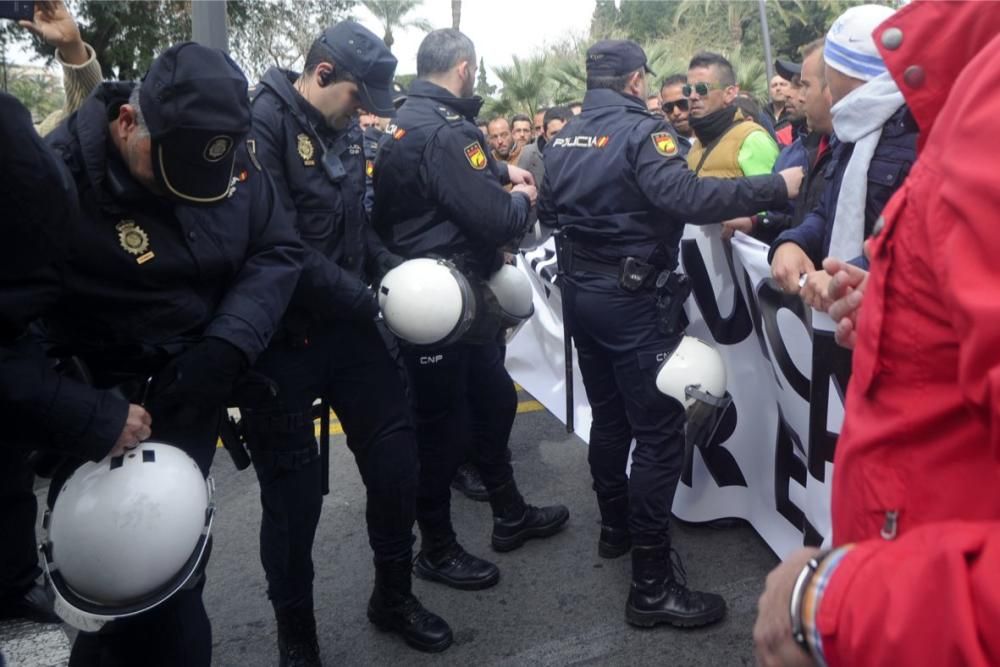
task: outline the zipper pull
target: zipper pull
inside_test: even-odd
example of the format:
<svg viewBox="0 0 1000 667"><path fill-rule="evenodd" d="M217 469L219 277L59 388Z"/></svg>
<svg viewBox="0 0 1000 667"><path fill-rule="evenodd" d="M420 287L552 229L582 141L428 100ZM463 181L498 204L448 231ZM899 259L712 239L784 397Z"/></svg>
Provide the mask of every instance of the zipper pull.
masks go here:
<svg viewBox="0 0 1000 667"><path fill-rule="evenodd" d="M885 515L885 522L880 532L881 537L886 540L893 540L897 536L898 530L898 522L899 510L888 510Z"/></svg>

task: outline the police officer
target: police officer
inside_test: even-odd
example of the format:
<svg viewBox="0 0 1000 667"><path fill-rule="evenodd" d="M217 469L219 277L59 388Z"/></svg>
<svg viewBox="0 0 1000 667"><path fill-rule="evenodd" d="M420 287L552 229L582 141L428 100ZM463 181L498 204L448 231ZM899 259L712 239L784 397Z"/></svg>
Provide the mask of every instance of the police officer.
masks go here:
<svg viewBox="0 0 1000 667"><path fill-rule="evenodd" d="M252 458L260 484L262 506L261 555L276 616L281 665L319 665L313 605L311 550L322 504L322 459L317 451L312 414L314 398L326 398L340 419L367 490L367 517L370 543L375 555L376 584L368 608L369 619L378 626L400 633L411 646L426 651L443 651L453 641L450 629L441 618L425 610L410 590L417 465L416 437L399 369L389 354L374 321L379 309L369 283L402 260L388 253L371 229L364 206L366 172L362 132L352 117L360 106L382 117L395 113L390 88L397 61L380 39L357 23L345 21L328 28L311 46L302 75L271 68L264 77L253 102L253 135L260 161L275 180L280 197L295 211L295 223L308 252L302 278L274 342L259 360L255 369L278 383L277 401L264 407L243 406Z"/></svg>
<svg viewBox="0 0 1000 667"><path fill-rule="evenodd" d="M376 167L374 225L391 251L408 258L435 257L453 259L473 282L483 280L502 265L501 247L523 236L535 192L527 171L493 162L473 121L483 101L473 95L477 60L471 39L454 29L432 31L422 42L417 55L418 77L379 151ZM527 538L551 536L568 521L568 510L562 506L538 508L525 504L513 478L508 440L516 413L516 390L504 367L498 330L487 340L426 349L403 346L403 356L409 371L420 453L420 482L417 500L417 517L422 533L421 550L415 564L416 575L459 589L479 589L494 585L500 577L496 565L471 555L458 544L450 519L450 484L472 432L469 424L476 424L475 459L487 488L494 518L492 545L498 552L518 548ZM512 193L504 191L501 181L513 183Z"/></svg>
<svg viewBox="0 0 1000 667"><path fill-rule="evenodd" d="M6 147L0 156L0 202L2 233L5 241L0 251L0 422L5 426L0 437L0 540L5 545L0 551L0 619L19 617L44 622L59 622L51 601L37 579L40 573L35 532L37 506L29 448L66 452L98 461L149 435L149 415L141 406L131 406L116 396L60 376L40 346L26 334L27 326L41 314L39 300L25 291L25 286L44 274L52 274L54 264L66 258L71 227L77 224L79 209L75 187L62 161L50 150L34 130L30 113L14 97L0 92L0 145ZM67 403L77 406L72 412L61 408Z"/></svg>
<svg viewBox="0 0 1000 667"><path fill-rule="evenodd" d="M116 387L134 402L145 396L155 438L183 448L207 475L215 450L221 413L237 381L267 345L292 294L301 269L302 251L291 222L244 139L251 123L246 78L224 53L189 42L170 47L154 61L142 83L108 82L101 85L81 108L49 137L50 144L68 167L79 195L81 219L69 232L68 245L74 252L52 280L26 280L23 292L50 306L45 320L52 346L82 359L98 389ZM107 624L100 634L78 633L70 665L210 665L211 629L201 598L202 578L151 611ZM66 402L60 410L70 414L81 406ZM128 400L122 400L120 419L128 408Z"/></svg>
<svg viewBox="0 0 1000 667"><path fill-rule="evenodd" d="M683 334L684 280L674 273L684 223L717 221L782 204L797 192L801 171L733 180L697 179L680 155L677 138L662 117L647 112L646 56L638 45L625 41L600 41L587 51L587 91L582 115L569 123L546 149L546 172L538 218L559 231L558 250L564 315L575 340L587 395L593 410L589 459L602 520L599 554L612 559L632 550L633 579L626 610L627 622L645 627L665 622L684 627L711 623L722 618L726 606L721 596L688 590L672 571L668 528L672 503L684 456L684 412L680 403L656 391L655 380L660 363L678 344ZM630 476L625 473L632 437L636 440Z"/></svg>

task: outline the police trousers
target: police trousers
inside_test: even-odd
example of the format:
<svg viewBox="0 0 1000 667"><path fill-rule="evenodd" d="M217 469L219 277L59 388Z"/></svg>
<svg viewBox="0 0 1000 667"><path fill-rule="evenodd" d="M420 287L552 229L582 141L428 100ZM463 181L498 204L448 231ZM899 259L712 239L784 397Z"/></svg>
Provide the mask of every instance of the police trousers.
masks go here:
<svg viewBox="0 0 1000 667"><path fill-rule="evenodd" d="M655 377L660 364L679 342L680 336L666 336L658 331L655 290L649 287L633 293L624 290L613 276L588 273L562 277L563 313L575 342L582 376L593 417L588 455L594 489L599 499L608 499L627 494L629 499L629 530L636 545L657 545L669 540L669 524L672 502L683 467L685 414L680 403L660 393L655 386ZM630 475L625 475L632 438L636 440Z"/></svg>
<svg viewBox="0 0 1000 667"><path fill-rule="evenodd" d="M492 491L513 479L508 442L517 410L517 396L513 381L504 367L504 348L500 342L473 345L460 343L431 350L402 346L402 353L411 385L411 400L416 421L420 460L420 476L416 510L423 538L422 549L441 545L455 539L450 512L450 484L459 465L465 461L467 453L478 467L487 490ZM468 447L469 438L473 438L472 447Z"/></svg>
<svg viewBox="0 0 1000 667"><path fill-rule="evenodd" d="M29 451L19 443L1 442L0 447L0 541L3 545L0 549L0 604L6 599L18 597L26 592L41 573L38 563L38 554L35 530L37 515L37 503L34 491L34 474L28 460Z"/></svg>
<svg viewBox="0 0 1000 667"><path fill-rule="evenodd" d="M338 321L297 340L287 337L274 341L258 360L255 369L278 385L277 397L263 406L242 406L251 458L260 484L262 511L260 555L267 579L269 597L276 611L311 605L314 571L311 553L322 504L322 469L311 408L316 398L326 398L338 417L366 488L367 498L366 515L369 540L376 564L411 560L417 473L417 444L399 367L391 357L374 322Z"/></svg>
<svg viewBox="0 0 1000 667"><path fill-rule="evenodd" d="M211 626L202 599L204 576L203 572L193 587L180 591L162 604L143 614L109 623L98 633L79 632L74 643L69 663L70 667L132 667L139 665L154 667L207 667L211 664L212 642ZM216 451L221 410L187 405L178 410L161 410L153 399L147 406L152 418L152 440L174 445L184 450L196 461L206 478Z"/></svg>

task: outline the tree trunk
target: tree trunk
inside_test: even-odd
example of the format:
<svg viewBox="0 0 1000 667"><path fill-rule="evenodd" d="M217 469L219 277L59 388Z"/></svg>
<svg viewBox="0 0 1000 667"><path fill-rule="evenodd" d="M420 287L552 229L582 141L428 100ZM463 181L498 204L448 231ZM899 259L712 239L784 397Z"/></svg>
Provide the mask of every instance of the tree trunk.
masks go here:
<svg viewBox="0 0 1000 667"><path fill-rule="evenodd" d="M394 42L393 34L391 28L386 27L384 38L384 42L387 48L391 51L392 46Z"/></svg>
<svg viewBox="0 0 1000 667"><path fill-rule="evenodd" d="M456 30L460 29L461 12L462 0L451 0L452 14L452 28Z"/></svg>

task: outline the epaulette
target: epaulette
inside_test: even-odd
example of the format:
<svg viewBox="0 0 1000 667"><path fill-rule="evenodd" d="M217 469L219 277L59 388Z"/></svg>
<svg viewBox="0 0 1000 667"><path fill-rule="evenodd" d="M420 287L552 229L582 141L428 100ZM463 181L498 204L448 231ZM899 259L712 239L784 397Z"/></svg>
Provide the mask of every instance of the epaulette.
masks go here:
<svg viewBox="0 0 1000 667"><path fill-rule="evenodd" d="M462 115L443 105L439 105L434 108L445 120L451 124L461 124L464 119Z"/></svg>

